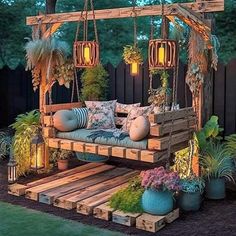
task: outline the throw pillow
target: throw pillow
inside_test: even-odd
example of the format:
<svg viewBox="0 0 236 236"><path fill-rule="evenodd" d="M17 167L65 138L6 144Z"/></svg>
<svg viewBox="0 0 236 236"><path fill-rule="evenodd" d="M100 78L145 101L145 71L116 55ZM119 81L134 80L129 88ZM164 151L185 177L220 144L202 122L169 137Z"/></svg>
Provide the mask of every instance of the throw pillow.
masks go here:
<svg viewBox="0 0 236 236"><path fill-rule="evenodd" d="M150 123L147 117L142 116L138 116L135 120L132 121L129 133L130 137L131 140L135 141L139 141L145 138L148 134L150 130Z"/></svg>
<svg viewBox="0 0 236 236"><path fill-rule="evenodd" d="M111 100L113 101L85 101L85 103L88 109L88 121L87 128L94 129L102 128L105 129L111 128L115 128L115 123L114 114L116 102L116 100Z"/></svg>
<svg viewBox="0 0 236 236"><path fill-rule="evenodd" d="M132 108L135 107L140 107L141 103L129 104L121 104L123 103L116 102L116 107L115 111L117 112L118 110L118 112L123 111L126 113L129 113Z"/></svg>
<svg viewBox="0 0 236 236"><path fill-rule="evenodd" d="M53 116L53 122L54 126L57 130L65 132L69 131L73 131L73 130L77 129L78 125L78 121L77 118L72 110L59 110L61 111L57 111Z"/></svg>
<svg viewBox="0 0 236 236"><path fill-rule="evenodd" d="M122 125L122 130L126 132L129 132L132 121L136 119L138 116L142 116L147 117L153 110L153 106L151 105L152 106L138 107L133 107L128 114L127 119L123 126Z"/></svg>
<svg viewBox="0 0 236 236"><path fill-rule="evenodd" d="M72 110L76 116L78 121L78 128L85 128L87 126L88 118L88 108L73 108Z"/></svg>

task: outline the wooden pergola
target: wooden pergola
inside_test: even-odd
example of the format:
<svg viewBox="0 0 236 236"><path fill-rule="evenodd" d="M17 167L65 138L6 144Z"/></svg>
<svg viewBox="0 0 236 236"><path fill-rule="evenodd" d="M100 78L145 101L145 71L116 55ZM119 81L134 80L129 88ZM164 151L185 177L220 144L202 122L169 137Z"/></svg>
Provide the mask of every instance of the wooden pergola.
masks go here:
<svg viewBox="0 0 236 236"><path fill-rule="evenodd" d="M174 16L180 19L201 35L203 39L207 42L208 46L211 47L211 21L207 20L205 16L209 13L224 11L224 0L198 0L188 3L184 3L166 4L164 7L164 14L167 16ZM84 19L83 14L81 18L81 12L71 12L69 13L61 13L42 15L35 16L31 16L26 18L26 24L33 27L33 36L34 38L34 33L38 31L39 27L42 33L42 38L47 38L57 31L63 23L68 22L74 22L83 21ZM137 17L148 16L160 16L162 13L162 9L161 5L153 5L147 6L135 7L135 13L133 7L119 8L111 9L95 10L95 19L97 20L125 18L133 17L136 15ZM46 86L46 70L41 72L40 93L40 111L42 115L45 109L50 106L44 105L44 98L47 91ZM93 20L93 15L91 10L88 14L88 20ZM48 156L46 150L46 168L48 165ZM201 101L200 112L202 115L201 111L203 104Z"/></svg>

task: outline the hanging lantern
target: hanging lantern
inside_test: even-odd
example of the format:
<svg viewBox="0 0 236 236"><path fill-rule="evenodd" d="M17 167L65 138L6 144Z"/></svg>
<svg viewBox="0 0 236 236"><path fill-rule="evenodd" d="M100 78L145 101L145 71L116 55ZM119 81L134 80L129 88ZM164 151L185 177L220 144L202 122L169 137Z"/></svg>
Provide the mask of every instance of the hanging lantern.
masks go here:
<svg viewBox="0 0 236 236"><path fill-rule="evenodd" d="M134 62L130 64L130 72L131 76L137 76L139 73L139 63L138 62Z"/></svg>
<svg viewBox="0 0 236 236"><path fill-rule="evenodd" d="M85 0L84 6L84 10L82 12L81 10L81 15L80 19L83 19L83 41L78 41L79 33L80 22L79 20L76 34L76 38L73 47L73 53L74 63L75 67L80 68L86 68L93 67L99 64L99 47L97 31L96 24L94 9L92 0L90 0L91 9L93 14L93 21L95 37L95 41L88 41L88 18L87 20L88 14L88 0ZM84 11L85 13L85 18L83 15Z"/></svg>
<svg viewBox="0 0 236 236"><path fill-rule="evenodd" d="M74 43L74 53L73 51L74 57L74 63L75 67L84 68L88 67L92 67L96 66L99 62L99 45L97 42L93 41L89 42L91 41L83 42L85 41L77 41L75 42Z"/></svg>
<svg viewBox="0 0 236 236"><path fill-rule="evenodd" d="M177 45L176 41L167 39L155 39L149 41L149 49L148 53L149 63L149 68L152 69L170 69L176 67Z"/></svg>
<svg viewBox="0 0 236 236"><path fill-rule="evenodd" d="M168 21L166 17L164 15L164 0L162 0L162 27L161 32L162 38L160 39L153 39L153 20L152 18L151 31L151 38L149 41L148 55L149 67L150 70L157 69L171 69L176 67L177 61L177 55L178 51L177 42L174 40L167 39L167 32L166 28L168 25Z"/></svg>
<svg viewBox="0 0 236 236"><path fill-rule="evenodd" d="M41 134L39 133L34 136L33 137L31 141L30 152L30 158L31 156L30 165L31 169L37 171L44 168L45 166L45 145L44 140Z"/></svg>
<svg viewBox="0 0 236 236"><path fill-rule="evenodd" d="M11 184L15 183L17 180L17 174L16 172L17 164L14 158L12 148L10 151L10 159L8 165L8 183Z"/></svg>

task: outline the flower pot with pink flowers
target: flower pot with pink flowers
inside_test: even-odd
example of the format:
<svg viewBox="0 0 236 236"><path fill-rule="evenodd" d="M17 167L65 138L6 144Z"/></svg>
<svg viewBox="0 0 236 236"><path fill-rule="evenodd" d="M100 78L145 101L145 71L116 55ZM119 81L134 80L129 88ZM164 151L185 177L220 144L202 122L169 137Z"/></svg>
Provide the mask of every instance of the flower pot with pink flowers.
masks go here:
<svg viewBox="0 0 236 236"><path fill-rule="evenodd" d="M173 195L175 191L179 191L181 187L180 186L180 179L178 173L170 171L164 169L164 167L156 168L141 172L142 181L142 185L145 189L145 190L142 196L142 206L144 211L151 214L158 215L165 215L172 211L174 206L174 200Z"/></svg>

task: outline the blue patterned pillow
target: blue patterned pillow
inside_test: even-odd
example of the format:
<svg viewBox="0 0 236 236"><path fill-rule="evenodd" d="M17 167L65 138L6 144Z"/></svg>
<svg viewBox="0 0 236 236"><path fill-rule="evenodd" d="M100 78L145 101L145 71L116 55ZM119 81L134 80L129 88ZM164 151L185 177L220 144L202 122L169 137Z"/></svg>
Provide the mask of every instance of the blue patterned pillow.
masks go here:
<svg viewBox="0 0 236 236"><path fill-rule="evenodd" d="M74 108L72 109L76 116L78 121L78 128L85 128L87 126L88 118L88 109L86 108Z"/></svg>

